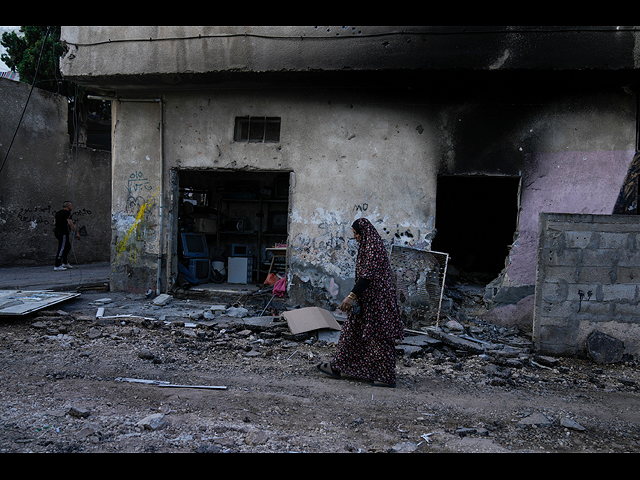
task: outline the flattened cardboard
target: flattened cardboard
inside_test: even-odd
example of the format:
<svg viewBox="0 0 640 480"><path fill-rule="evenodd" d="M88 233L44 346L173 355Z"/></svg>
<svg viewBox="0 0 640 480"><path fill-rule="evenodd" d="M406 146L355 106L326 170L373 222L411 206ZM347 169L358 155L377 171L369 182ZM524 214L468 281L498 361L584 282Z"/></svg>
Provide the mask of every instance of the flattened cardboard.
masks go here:
<svg viewBox="0 0 640 480"><path fill-rule="evenodd" d="M316 307L308 307L289 311L282 313L282 316L286 319L291 332L295 334L322 329L342 330L340 326L333 315L327 310Z"/></svg>

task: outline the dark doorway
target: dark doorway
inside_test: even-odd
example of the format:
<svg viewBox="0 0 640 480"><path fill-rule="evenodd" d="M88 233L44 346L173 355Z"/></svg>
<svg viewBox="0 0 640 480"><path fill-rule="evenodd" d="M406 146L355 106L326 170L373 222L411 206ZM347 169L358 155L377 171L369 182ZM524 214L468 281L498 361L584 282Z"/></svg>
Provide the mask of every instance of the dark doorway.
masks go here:
<svg viewBox="0 0 640 480"><path fill-rule="evenodd" d="M478 284L486 284L498 276L505 266L505 260L517 229L518 207L519 177L497 176L442 176L438 178L436 204L436 225L437 233L432 245L432 250L450 254L448 277L461 281Z"/></svg>

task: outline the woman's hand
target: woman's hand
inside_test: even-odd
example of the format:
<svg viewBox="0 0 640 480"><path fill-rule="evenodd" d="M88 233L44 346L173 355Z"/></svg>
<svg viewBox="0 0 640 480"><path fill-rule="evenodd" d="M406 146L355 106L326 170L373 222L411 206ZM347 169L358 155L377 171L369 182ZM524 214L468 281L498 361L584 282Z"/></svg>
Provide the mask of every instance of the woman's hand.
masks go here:
<svg viewBox="0 0 640 480"><path fill-rule="evenodd" d="M353 306L354 301L351 297L346 297L343 301L339 308L340 308L341 311L345 312L350 310Z"/></svg>

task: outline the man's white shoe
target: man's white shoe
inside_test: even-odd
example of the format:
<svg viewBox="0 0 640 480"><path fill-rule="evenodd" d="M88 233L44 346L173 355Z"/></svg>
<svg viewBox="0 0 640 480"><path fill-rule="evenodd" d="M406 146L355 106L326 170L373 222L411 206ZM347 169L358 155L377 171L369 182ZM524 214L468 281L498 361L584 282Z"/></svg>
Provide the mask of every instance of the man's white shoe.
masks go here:
<svg viewBox="0 0 640 480"><path fill-rule="evenodd" d="M69 269L74 268L69 264L62 264L62 267L66 268L64 269Z"/></svg>
<svg viewBox="0 0 640 480"><path fill-rule="evenodd" d="M54 270L59 271L63 271L68 269L63 266L59 266L61 267L54 267Z"/></svg>

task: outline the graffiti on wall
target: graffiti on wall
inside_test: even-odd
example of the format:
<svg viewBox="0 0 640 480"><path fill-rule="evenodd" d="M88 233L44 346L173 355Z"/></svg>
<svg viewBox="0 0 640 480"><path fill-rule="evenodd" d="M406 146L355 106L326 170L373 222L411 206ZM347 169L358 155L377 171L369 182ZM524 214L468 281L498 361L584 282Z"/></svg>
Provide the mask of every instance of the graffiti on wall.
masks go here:
<svg viewBox="0 0 640 480"><path fill-rule="evenodd" d="M127 253L127 259L135 263L139 256L142 243L146 240L151 218L151 212L156 203L156 196L160 191L159 187L151 196L146 195L154 188L142 171L135 171L128 177L126 187L127 197L124 211L117 215L115 220L116 230L124 232L122 239L116 243L115 252L115 264L120 260L123 254Z"/></svg>
<svg viewBox="0 0 640 480"><path fill-rule="evenodd" d="M364 216L368 217L377 229L389 251L393 245L412 246L419 249L429 249L432 231L425 225L407 221L391 224L387 215L376 206L362 201L350 205L350 211L328 210L319 207L310 215L303 215L300 211L293 210L291 215L292 231L289 239L291 270L290 278L293 286L301 288L305 295L313 295L313 301L340 302L344 291L349 291L353 286L358 245L351 228L354 219Z"/></svg>
<svg viewBox="0 0 640 480"><path fill-rule="evenodd" d="M7 209L7 220L9 215L12 215L16 221L29 224L28 229L33 230L38 226L54 226L55 213L62 207L55 209L49 204L45 206L19 207L13 210L11 208ZM81 219L79 218L89 216L93 213L88 209L74 209L71 217L76 223ZM5 219L2 223L6 223Z"/></svg>
<svg viewBox="0 0 640 480"><path fill-rule="evenodd" d="M46 225L53 224L53 218L55 214L50 204L46 206L24 207L19 207L14 215L18 221L29 223L32 225L40 223Z"/></svg>
<svg viewBox="0 0 640 480"><path fill-rule="evenodd" d="M149 180L142 171L137 171L132 173L131 173L127 181L126 189L128 193L125 210L131 214L145 205L146 201L146 196L153 188Z"/></svg>
<svg viewBox="0 0 640 480"><path fill-rule="evenodd" d="M368 203L364 203L360 204L356 204L353 209L354 211L359 212L366 212L368 209Z"/></svg>

